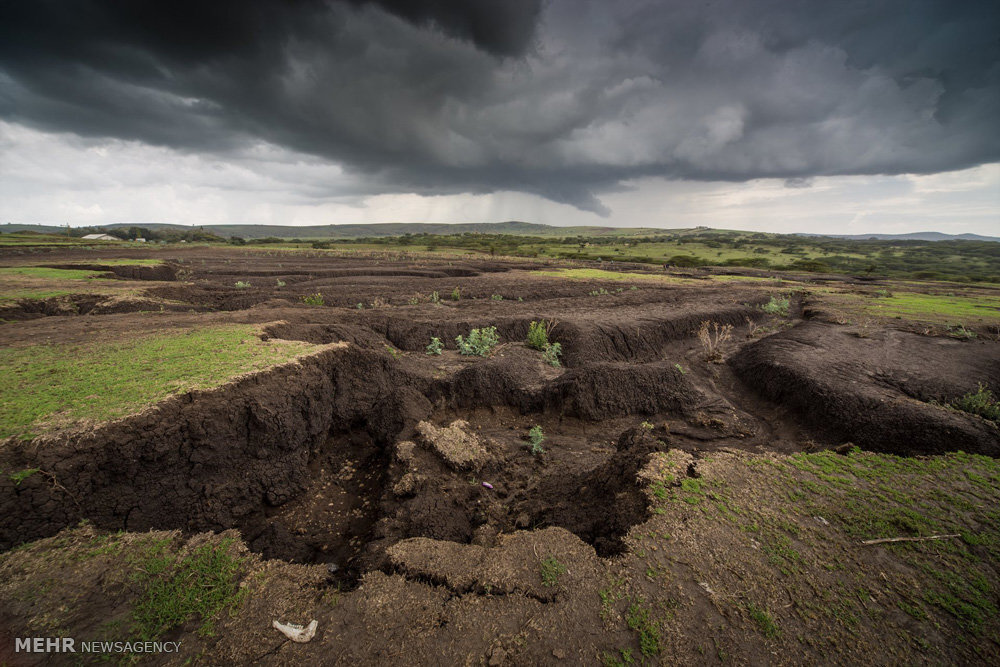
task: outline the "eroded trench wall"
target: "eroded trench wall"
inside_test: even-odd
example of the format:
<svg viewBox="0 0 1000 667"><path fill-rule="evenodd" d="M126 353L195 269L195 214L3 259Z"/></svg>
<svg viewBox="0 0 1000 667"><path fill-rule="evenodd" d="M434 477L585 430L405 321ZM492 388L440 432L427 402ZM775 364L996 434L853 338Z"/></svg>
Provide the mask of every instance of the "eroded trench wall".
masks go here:
<svg viewBox="0 0 1000 667"><path fill-rule="evenodd" d="M295 363L239 379L223 387L176 396L140 414L103 425L91 431L21 442L10 439L0 451L0 502L0 550L50 535L85 518L104 529L180 528L190 530L217 530L238 526L264 506L282 504L305 489L311 452L317 451L334 431L363 428L378 442L389 442L409 419L420 419L430 408L417 379L401 373L387 356L349 346L322 352ZM40 469L18 483L9 478L11 472Z"/></svg>

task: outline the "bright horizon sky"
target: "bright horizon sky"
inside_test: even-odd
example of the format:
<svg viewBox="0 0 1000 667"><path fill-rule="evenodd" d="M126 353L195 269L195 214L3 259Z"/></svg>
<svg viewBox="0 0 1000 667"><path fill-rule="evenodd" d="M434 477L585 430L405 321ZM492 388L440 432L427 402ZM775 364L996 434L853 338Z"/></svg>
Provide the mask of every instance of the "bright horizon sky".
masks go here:
<svg viewBox="0 0 1000 667"><path fill-rule="evenodd" d="M306 225L393 222L465 223L516 220L562 226L695 227L838 234L930 232L1000 234L1000 4L943 0L846 0L840 3L789 3L785 0L719 0L711 4L673 1L511 0L505 3L363 0L295 4L224 0L202 7L196 4L69 2L56 9L41 1L0 6L0 222L83 225L133 223Z"/></svg>

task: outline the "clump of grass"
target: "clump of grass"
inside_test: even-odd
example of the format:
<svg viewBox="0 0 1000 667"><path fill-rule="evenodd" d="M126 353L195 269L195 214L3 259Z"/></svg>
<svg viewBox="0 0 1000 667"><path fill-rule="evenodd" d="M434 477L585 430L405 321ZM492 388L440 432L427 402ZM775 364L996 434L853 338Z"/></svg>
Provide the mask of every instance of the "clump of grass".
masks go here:
<svg viewBox="0 0 1000 667"><path fill-rule="evenodd" d="M455 287L451 293L451 300L454 301L459 301L461 297L461 290L457 287Z"/></svg>
<svg viewBox="0 0 1000 667"><path fill-rule="evenodd" d="M528 447L531 454L535 456L545 453L545 451L541 446L545 439L545 435L540 425L535 425L528 432L529 442Z"/></svg>
<svg viewBox="0 0 1000 667"><path fill-rule="evenodd" d="M281 288L286 286L286 282L279 279L277 279L276 282L276 287Z"/></svg>
<svg viewBox="0 0 1000 667"><path fill-rule="evenodd" d="M706 320L702 322L697 333L699 340L704 348L704 359L707 361L716 361L721 359L721 347L731 338L733 327L731 324L720 325L719 323L713 321L711 322Z"/></svg>
<svg viewBox="0 0 1000 667"><path fill-rule="evenodd" d="M325 302L324 298L322 293L317 292L313 294L300 297L301 301L307 305L314 306L323 306Z"/></svg>
<svg viewBox="0 0 1000 667"><path fill-rule="evenodd" d="M499 342L499 337L495 326L478 329L472 329L467 338L460 335L456 337L456 344L460 354L465 355L479 356L486 357Z"/></svg>
<svg viewBox="0 0 1000 667"><path fill-rule="evenodd" d="M775 639L781 636L781 632L779 627L769 613L753 604L747 604L747 611L751 617L756 623L759 629L764 636L770 639Z"/></svg>
<svg viewBox="0 0 1000 667"><path fill-rule="evenodd" d="M625 617L629 628L639 634L640 651L644 657L653 657L662 651L660 630L657 623L652 619L650 610L642 606L641 600L631 605Z"/></svg>
<svg viewBox="0 0 1000 667"><path fill-rule="evenodd" d="M771 296L769 302L760 306L761 310L766 313L774 315L779 315L785 317L789 315L790 301L788 298L778 298L774 296Z"/></svg>
<svg viewBox="0 0 1000 667"><path fill-rule="evenodd" d="M429 343L426 348L426 353L429 355L441 355L443 350L444 346L440 338L436 337L432 337Z"/></svg>
<svg viewBox="0 0 1000 667"><path fill-rule="evenodd" d="M181 558L169 553L169 541L155 541L136 562L137 570L132 579L143 589L132 610L133 632L144 641L152 641L193 619L201 621L198 634L209 637L213 632L214 622L218 614L238 601L239 590L236 578L244 559L229 555L233 540L227 539L215 544L205 544Z"/></svg>
<svg viewBox="0 0 1000 667"><path fill-rule="evenodd" d="M235 287L239 289L246 289L252 287L252 283L248 281L238 281L235 283Z"/></svg>
<svg viewBox="0 0 1000 667"><path fill-rule="evenodd" d="M542 585L546 587L553 587L558 585L560 576L564 574L568 571L565 565L564 565L553 556L551 556L540 562L540 570Z"/></svg>
<svg viewBox="0 0 1000 667"><path fill-rule="evenodd" d="M1000 405L993 393L986 385L979 383L975 392L969 392L952 403L952 407L965 412L979 416L985 419L1000 423Z"/></svg>

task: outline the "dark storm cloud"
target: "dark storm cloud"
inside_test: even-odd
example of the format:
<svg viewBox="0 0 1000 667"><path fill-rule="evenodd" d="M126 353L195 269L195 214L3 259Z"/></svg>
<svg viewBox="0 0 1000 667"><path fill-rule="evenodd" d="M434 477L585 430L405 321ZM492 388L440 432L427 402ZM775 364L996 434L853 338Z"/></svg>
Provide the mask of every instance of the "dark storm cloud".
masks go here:
<svg viewBox="0 0 1000 667"><path fill-rule="evenodd" d="M0 1L0 118L50 130L130 140L221 155L260 140L338 162L368 183L359 193L412 191L426 193L525 191L601 212L597 194L620 189L627 180L654 174L673 178L743 180L778 176L794 187L820 175L944 171L1000 160L1000 6L991 2L943 0L763 0L586 2L575 0L446 1L364 0L276 2Z"/></svg>

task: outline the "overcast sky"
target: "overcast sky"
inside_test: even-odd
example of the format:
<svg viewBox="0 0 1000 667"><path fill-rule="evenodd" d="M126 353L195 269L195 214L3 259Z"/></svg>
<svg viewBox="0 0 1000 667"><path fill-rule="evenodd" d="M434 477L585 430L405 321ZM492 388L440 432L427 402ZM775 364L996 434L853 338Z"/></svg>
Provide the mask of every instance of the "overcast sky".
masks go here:
<svg viewBox="0 0 1000 667"><path fill-rule="evenodd" d="M0 0L0 221L86 224L133 222L313 224L368 222L490 222L514 219L560 225L693 226L830 233L936 231L1000 235L1000 3L988 0L306 0L279 3L242 0Z"/></svg>

